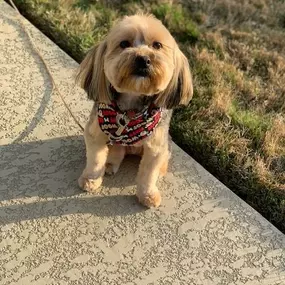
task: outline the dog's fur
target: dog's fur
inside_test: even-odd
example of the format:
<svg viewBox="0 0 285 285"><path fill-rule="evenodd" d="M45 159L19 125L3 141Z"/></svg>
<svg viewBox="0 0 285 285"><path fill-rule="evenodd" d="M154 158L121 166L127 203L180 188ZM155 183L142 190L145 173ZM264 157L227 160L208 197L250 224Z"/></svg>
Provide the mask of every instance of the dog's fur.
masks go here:
<svg viewBox="0 0 285 285"><path fill-rule="evenodd" d="M89 98L95 101L94 107L84 133L87 155L86 167L79 179L79 186L89 192L96 191L101 184L104 173L113 174L117 172L126 153L142 155L137 178L137 197L142 204L148 207L156 207L160 205L161 197L156 185L158 177L166 173L170 155L169 148L169 137L168 133L172 110L175 106L188 103L192 97L193 91L191 75L187 59L181 51L174 39L161 22L150 15L136 15L124 18L113 27L105 40L98 45L91 49L81 64L77 79L82 87L86 90ZM126 147L118 145L107 146L108 138L100 129L97 116L97 106L98 102L110 103L112 99L111 84L118 93L117 104L122 111L133 109L140 111L146 102L154 102L156 106L162 108L162 118L155 130L148 138L130 147ZM149 57L150 62L146 75L141 76L134 73L135 60L139 56ZM123 41L127 42L127 47L121 45Z"/></svg>

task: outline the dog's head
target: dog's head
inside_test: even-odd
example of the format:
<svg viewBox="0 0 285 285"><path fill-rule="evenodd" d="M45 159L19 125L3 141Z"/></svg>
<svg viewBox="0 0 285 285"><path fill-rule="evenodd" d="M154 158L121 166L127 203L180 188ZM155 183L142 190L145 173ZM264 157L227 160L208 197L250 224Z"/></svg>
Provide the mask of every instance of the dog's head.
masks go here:
<svg viewBox="0 0 285 285"><path fill-rule="evenodd" d="M89 98L96 101L108 103L112 97L110 90L110 84L114 87L117 92L148 96L155 96L155 102L159 107L172 108L181 104L186 104L190 101L193 91L191 75L187 59L181 51L174 39L169 32L161 22L152 16L148 15L135 15L124 18L113 27L105 40L91 49L81 64L78 75L78 79L81 85L86 91Z"/></svg>

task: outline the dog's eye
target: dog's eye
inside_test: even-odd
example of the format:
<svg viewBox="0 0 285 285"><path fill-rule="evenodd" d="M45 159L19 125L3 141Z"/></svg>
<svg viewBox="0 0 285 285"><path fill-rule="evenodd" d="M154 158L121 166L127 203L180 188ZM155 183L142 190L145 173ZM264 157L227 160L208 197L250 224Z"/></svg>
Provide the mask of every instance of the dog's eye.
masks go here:
<svg viewBox="0 0 285 285"><path fill-rule="evenodd" d="M125 40L120 42L120 47L124 49L130 47L131 45L129 41Z"/></svg>
<svg viewBox="0 0 285 285"><path fill-rule="evenodd" d="M159 42L155 41L154 43L153 41L153 46L152 44L153 48L157 49L161 49L162 48L162 44Z"/></svg>

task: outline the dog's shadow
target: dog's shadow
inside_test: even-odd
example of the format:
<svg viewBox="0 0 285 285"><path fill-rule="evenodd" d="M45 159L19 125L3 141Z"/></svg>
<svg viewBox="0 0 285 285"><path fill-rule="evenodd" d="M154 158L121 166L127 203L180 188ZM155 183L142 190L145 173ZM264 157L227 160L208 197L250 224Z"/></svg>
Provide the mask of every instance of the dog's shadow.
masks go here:
<svg viewBox="0 0 285 285"><path fill-rule="evenodd" d="M43 217L75 213L91 213L101 216L128 215L145 209L138 204L134 196L135 180L138 168L139 161L139 157L126 157L118 173L112 176L105 176L102 189L95 195L86 194L78 187L77 180L81 173L85 165L85 148L84 141L82 136L72 136L28 143L21 143L0 146L0 154L1 158L0 165L1 168L0 201L8 202L6 206L0 207L0 212L1 222L7 223ZM10 205L9 200L11 200L21 201Z"/></svg>

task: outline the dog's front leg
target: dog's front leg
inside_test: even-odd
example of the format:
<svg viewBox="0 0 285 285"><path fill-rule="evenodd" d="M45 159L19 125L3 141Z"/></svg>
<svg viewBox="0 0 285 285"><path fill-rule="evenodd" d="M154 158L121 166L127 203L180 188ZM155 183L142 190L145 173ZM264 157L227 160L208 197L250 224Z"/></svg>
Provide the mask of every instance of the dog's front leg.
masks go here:
<svg viewBox="0 0 285 285"><path fill-rule="evenodd" d="M89 192L93 192L97 190L101 186L105 170L105 166L108 154L107 137L101 130L97 121L96 116L92 116L84 131L84 136L86 147L86 155L87 159L86 166L81 176L78 181L80 187L84 190Z"/></svg>
<svg viewBox="0 0 285 285"><path fill-rule="evenodd" d="M159 175L164 173L166 170L165 168L168 163L169 158L167 129L163 127L158 128L148 141L144 145L143 156L140 164L139 169L137 180L137 196L140 202L144 205L148 207L158 207L161 202L161 196L159 191L156 185Z"/></svg>

